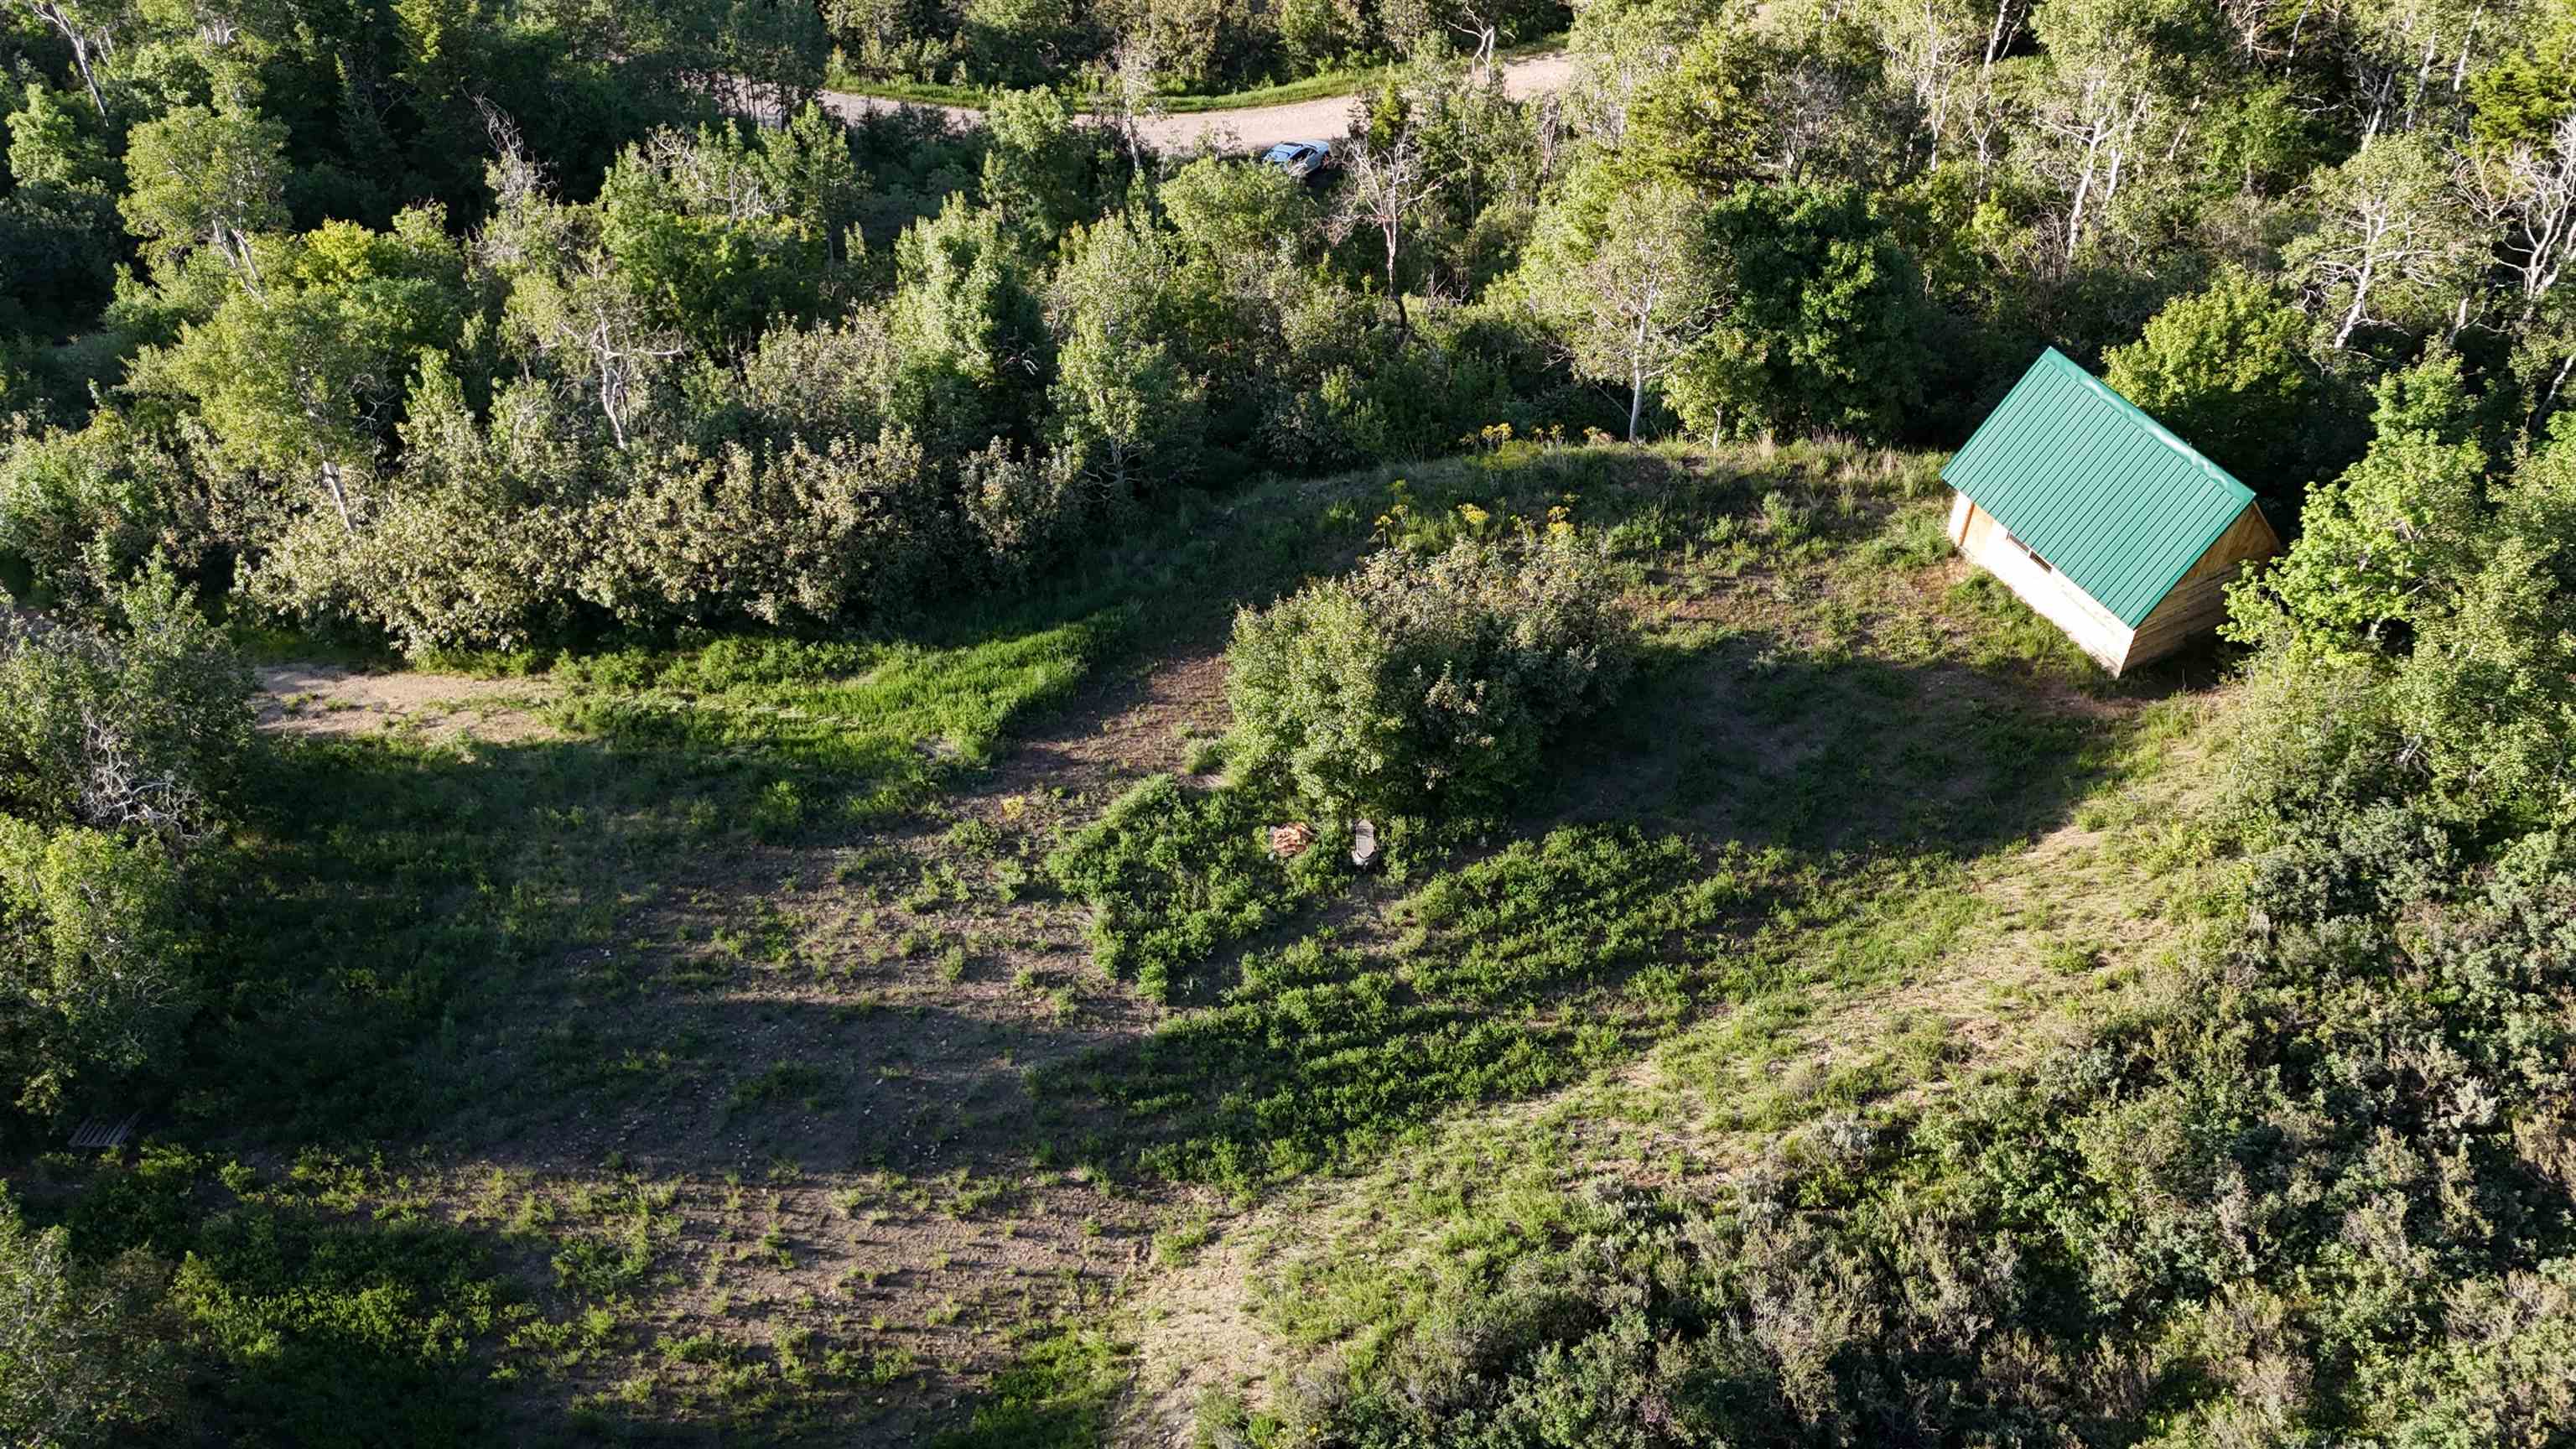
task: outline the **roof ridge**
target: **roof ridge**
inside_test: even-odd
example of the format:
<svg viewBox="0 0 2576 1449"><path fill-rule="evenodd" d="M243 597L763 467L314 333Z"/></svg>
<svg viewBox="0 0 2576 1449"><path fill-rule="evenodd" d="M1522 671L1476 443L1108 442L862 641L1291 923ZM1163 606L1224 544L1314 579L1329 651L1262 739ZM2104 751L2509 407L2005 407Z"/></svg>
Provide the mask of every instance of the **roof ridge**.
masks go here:
<svg viewBox="0 0 2576 1449"><path fill-rule="evenodd" d="M2114 617L2136 627L2255 498L2253 491L2185 440L2053 347L2046 347L1943 469L1943 477Z"/></svg>
<svg viewBox="0 0 2576 1449"><path fill-rule="evenodd" d="M2052 361L2084 384L2091 392L2144 424L2153 435L2217 480L2242 493L2246 501L2252 501L2256 495L2251 488L2110 385L2067 357L2052 345L2044 346L2042 361Z"/></svg>

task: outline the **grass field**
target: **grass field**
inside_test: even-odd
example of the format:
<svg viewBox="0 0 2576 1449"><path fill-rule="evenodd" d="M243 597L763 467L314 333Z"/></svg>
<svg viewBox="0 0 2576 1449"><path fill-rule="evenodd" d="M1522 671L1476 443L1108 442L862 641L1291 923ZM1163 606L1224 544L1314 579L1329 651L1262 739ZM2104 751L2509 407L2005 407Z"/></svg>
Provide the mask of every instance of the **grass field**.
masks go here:
<svg viewBox="0 0 2576 1449"><path fill-rule="evenodd" d="M1362 1359L1453 1278L1555 1229L1597 1180L1688 1192L1788 1134L1913 1105L2025 1053L2059 1016L2122 993L2194 927L2187 821L2227 707L2205 656L2113 683L1946 549L1935 460L1826 444L1710 453L1513 445L1472 458L1258 490L1193 506L1084 563L1045 597L907 643L716 640L677 650L465 662L406 712L366 713L326 680L275 720L263 816L231 866L218 992L190 1077L140 1152L13 1165L33 1215L70 1210L89 1251L146 1243L176 1261L204 1363L196 1392L207 1423L243 1442L906 1442L1001 1446L1185 1437L1196 1415L1250 1425L1280 1376L1324 1353ZM1649 633L1644 671L1619 707L1565 742L1517 817L1395 839L1386 869L1282 868L1249 843L1265 818L1222 780L1223 644L1230 617L1393 536L1432 542L1555 509L1608 540Z"/></svg>

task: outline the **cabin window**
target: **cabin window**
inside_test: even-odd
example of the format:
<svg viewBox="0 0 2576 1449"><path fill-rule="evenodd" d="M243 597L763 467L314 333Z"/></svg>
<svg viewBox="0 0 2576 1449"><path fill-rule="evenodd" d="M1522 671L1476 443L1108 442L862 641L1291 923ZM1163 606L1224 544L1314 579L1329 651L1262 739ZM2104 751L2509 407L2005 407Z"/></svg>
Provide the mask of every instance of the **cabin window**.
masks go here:
<svg viewBox="0 0 2576 1449"><path fill-rule="evenodd" d="M2009 542L2018 547L2044 572L2053 572L2053 567L2025 541L2007 531L2006 536Z"/></svg>

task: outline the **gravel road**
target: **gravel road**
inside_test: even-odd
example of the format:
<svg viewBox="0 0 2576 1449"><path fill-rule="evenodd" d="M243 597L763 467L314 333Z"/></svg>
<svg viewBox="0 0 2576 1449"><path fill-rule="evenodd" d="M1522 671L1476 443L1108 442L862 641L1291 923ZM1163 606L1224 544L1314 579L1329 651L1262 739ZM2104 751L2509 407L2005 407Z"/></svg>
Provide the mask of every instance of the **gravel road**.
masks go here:
<svg viewBox="0 0 2576 1449"><path fill-rule="evenodd" d="M1153 117L1144 128L1150 141L1164 151L1188 151L1211 137L1231 149L1257 149L1288 140L1337 139L1347 134L1354 97L1340 96L1281 105ZM1571 59L1560 53L1505 63L1505 92L1517 100L1562 88L1571 72ZM907 103L826 90L820 99L835 113L851 121L868 114L915 106ZM979 123L982 112L969 107L929 106L965 126Z"/></svg>

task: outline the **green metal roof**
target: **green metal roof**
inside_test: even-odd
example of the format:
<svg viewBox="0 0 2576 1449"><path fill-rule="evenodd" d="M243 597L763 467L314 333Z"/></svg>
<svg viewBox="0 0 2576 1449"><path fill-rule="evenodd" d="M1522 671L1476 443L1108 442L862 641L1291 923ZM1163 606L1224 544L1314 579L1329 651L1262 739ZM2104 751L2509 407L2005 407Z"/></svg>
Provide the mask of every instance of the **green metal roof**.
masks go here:
<svg viewBox="0 0 2576 1449"><path fill-rule="evenodd" d="M1943 477L2078 587L2131 627L2138 625L2254 499L2250 489L2052 347L2036 362L1943 470Z"/></svg>

